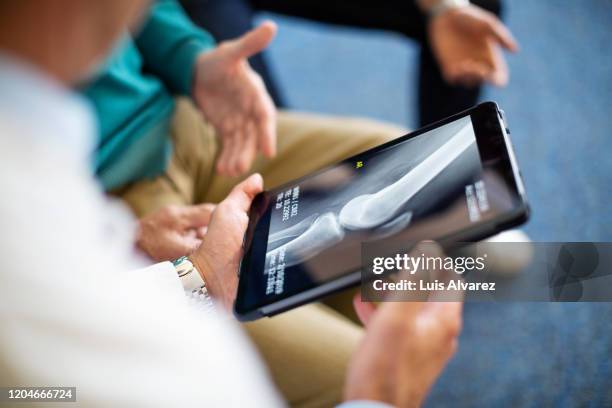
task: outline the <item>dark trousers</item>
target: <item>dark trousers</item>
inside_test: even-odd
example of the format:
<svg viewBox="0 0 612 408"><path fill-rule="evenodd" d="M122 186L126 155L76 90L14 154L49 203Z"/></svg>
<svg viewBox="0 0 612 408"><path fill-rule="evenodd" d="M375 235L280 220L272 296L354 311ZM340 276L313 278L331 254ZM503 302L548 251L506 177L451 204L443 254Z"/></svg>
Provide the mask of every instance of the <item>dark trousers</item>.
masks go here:
<svg viewBox="0 0 612 408"><path fill-rule="evenodd" d="M451 85L445 82L429 45L426 32L427 20L417 7L414 1L406 0L221 0L183 0L183 4L191 18L199 25L206 29L219 41L237 37L252 28L254 13L263 10L333 24L394 31L402 34L420 43L421 47L420 58L418 95L420 124L425 125L470 107L477 103L481 87L470 88ZM286 105L281 91L267 68L265 54L260 54L250 59L251 65L262 77L275 103L281 108ZM501 9L500 0L471 0L476 4L500 16Z"/></svg>

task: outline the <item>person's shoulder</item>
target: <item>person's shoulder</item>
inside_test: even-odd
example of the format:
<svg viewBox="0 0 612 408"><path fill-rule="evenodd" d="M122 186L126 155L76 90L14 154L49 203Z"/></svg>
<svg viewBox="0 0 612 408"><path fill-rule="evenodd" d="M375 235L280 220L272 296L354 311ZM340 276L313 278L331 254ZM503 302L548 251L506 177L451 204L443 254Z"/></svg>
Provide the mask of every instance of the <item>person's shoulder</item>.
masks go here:
<svg viewBox="0 0 612 408"><path fill-rule="evenodd" d="M44 124L37 123L34 117L31 122L22 118L17 119L8 117L0 112L0 165L3 170L1 175L10 175L14 177L25 178L38 171L43 171L49 175L62 172L69 167L76 166L87 167L88 156L85 150L86 142L75 142L75 138L70 135L55 134L52 130L46 131Z"/></svg>
<svg viewBox="0 0 612 408"><path fill-rule="evenodd" d="M4 218L10 214L19 215L26 213L30 207L45 208L45 213L50 214L55 207L75 207L94 191L91 185L91 169L83 154L78 154L68 146L55 143L42 134L32 133L32 127L25 123L8 120L0 115L0 190L2 194L0 205Z"/></svg>

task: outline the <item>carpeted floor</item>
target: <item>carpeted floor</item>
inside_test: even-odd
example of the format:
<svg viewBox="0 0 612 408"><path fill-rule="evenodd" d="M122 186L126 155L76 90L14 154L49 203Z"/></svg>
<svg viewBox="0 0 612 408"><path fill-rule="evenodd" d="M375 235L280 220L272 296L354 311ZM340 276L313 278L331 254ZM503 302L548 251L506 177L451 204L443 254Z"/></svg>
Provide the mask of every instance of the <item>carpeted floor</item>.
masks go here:
<svg viewBox="0 0 612 408"><path fill-rule="evenodd" d="M498 101L505 110L511 124L513 139L533 210L533 218L525 229L536 241L612 241L612 0L513 0L506 2L506 20L523 47L519 55L510 57L511 83L506 90L487 90L485 97ZM573 406L612 407L612 304L482 304L466 304L464 328L459 352L434 389L427 406L506 406L510 407ZM268 15L281 24L279 36L272 47L272 64L294 108L350 115L362 115L415 126L415 46L404 39L388 33L341 29Z"/></svg>

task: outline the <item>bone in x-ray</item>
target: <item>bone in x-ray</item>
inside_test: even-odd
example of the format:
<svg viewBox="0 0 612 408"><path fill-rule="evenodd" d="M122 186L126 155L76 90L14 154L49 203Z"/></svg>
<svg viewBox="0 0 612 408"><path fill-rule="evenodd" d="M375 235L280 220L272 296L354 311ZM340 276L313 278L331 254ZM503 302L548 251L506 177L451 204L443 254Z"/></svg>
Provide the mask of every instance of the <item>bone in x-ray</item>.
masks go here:
<svg viewBox="0 0 612 408"><path fill-rule="evenodd" d="M279 252L284 252L285 268L305 261L315 256L325 249L339 242L344 238L346 231L374 230L371 239L379 239L398 233L409 225L413 214L407 207L411 198L429 183L475 142L472 130L471 123L467 123L456 135L394 183L372 194L366 194L355 197L342 207L338 215L332 212L311 216L293 226L280 231L270 236L270 243L296 236L293 239L269 251L266 256L269 259L277 256Z"/></svg>

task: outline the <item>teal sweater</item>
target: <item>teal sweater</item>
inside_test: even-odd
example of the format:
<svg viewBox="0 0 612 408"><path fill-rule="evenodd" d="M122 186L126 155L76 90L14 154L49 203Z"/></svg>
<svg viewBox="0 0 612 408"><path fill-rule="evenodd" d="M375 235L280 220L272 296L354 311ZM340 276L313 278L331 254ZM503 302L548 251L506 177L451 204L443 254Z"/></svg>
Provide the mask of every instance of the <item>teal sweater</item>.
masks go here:
<svg viewBox="0 0 612 408"><path fill-rule="evenodd" d="M92 103L98 118L100 139L94 158L95 172L106 190L116 189L134 181L157 176L163 172L170 157L172 147L169 135L169 126L174 107L173 94L190 95L195 59L199 53L214 46L214 41L210 35L193 25L175 0L158 0L151 8L148 18L136 37L126 36L92 82L83 88L82 92Z"/></svg>

